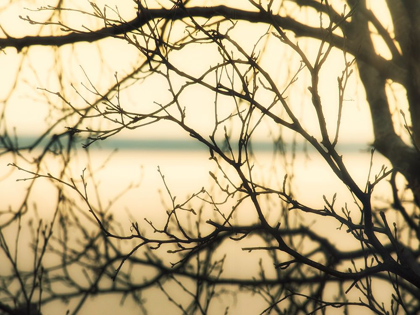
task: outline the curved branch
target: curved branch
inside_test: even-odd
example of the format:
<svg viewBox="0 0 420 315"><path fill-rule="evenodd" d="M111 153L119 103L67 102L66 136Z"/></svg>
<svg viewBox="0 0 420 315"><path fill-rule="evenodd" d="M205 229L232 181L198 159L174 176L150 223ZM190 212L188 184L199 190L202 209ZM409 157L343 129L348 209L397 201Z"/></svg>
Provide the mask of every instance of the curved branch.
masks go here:
<svg viewBox="0 0 420 315"><path fill-rule="evenodd" d="M200 17L208 19L218 17L231 20L240 20L255 23L263 23L271 25L277 25L284 29L292 31L299 37L306 37L318 39L322 39L325 34L325 30L320 28L309 26L299 22L290 17L285 17L278 15L274 15L270 12L255 12L237 9L224 6L217 6L213 7L201 7L165 9L153 9L143 10L142 13L138 13L137 17L128 22L110 27L105 27L96 31L88 32L72 32L66 35L58 36L28 36L21 38L16 38L9 36L5 38L0 38L0 48L15 47L19 53L24 48L38 45L49 46L60 46L82 42L93 42L106 38L128 33L142 27L149 21L162 18L166 20L179 20L191 17ZM331 44L339 49L343 49L360 59L372 65L384 76L396 82L403 83L407 80L407 75L406 71L393 61L389 61L369 50L360 47L359 43L335 34L331 34Z"/></svg>

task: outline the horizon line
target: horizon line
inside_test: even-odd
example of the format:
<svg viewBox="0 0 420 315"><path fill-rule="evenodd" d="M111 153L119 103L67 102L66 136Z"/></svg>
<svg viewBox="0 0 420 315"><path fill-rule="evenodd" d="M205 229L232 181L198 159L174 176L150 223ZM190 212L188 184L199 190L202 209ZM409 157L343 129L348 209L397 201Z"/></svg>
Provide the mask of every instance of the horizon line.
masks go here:
<svg viewBox="0 0 420 315"><path fill-rule="evenodd" d="M98 140L88 146L92 150L105 149L113 149L147 151L195 151L210 150L203 143L189 139L174 138L170 139L161 138L147 139L123 138L108 138L110 139ZM308 151L315 150L309 143L299 142L294 143L285 141L276 143L271 141L257 140L251 142L251 149L255 151L271 151L277 147L277 149L283 148L287 151L294 147L296 151ZM337 148L341 151L352 152L368 150L373 146L366 142L344 142L337 144ZM36 143L37 138L29 136L18 137L20 146L28 146ZM83 145L87 143L87 139L81 139L77 145L77 149L82 149ZM237 141L232 140L233 148L235 151L237 148ZM47 142L47 140L43 140L36 146L38 147ZM220 141L220 147L224 143Z"/></svg>

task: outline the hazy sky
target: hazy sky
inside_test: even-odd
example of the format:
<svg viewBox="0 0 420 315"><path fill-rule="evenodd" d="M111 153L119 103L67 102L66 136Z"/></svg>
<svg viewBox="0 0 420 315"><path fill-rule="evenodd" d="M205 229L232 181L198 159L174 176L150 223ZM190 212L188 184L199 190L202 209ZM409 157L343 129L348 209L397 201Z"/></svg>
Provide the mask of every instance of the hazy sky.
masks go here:
<svg viewBox="0 0 420 315"><path fill-rule="evenodd" d="M6 49L4 54L0 55L0 67L5 74L0 79L1 88L0 93L1 100L7 98L7 128L17 127L18 133L31 134L44 130L45 126L59 116L49 108L63 105L56 96L46 93L41 89L46 89L66 95L75 106L83 106L83 100L77 96L71 84L86 98L93 96L81 85L89 85L88 77L98 90L104 92L106 88L115 83L115 72L120 79L142 60L137 50L122 40L111 39L92 44L78 44L74 47L66 46L56 50L43 47L33 47L27 55L18 54L14 49ZM364 98L364 91L358 82L357 71L351 78L345 96L341 129L341 140L349 142L368 142L373 140L368 108ZM337 79L343 69L344 60L342 52L333 50L322 72L320 91L330 132L334 134L337 117L338 94ZM54 3L50 1L40 1L24 3L19 1L7 6L0 14L1 26L11 35L17 37L38 34L40 27L21 20L19 16L29 15L33 20L41 20L52 11L42 12L35 12L27 10ZM161 78L154 76L124 92L120 98L124 108L138 109L153 106L154 102L164 103L168 101L167 82ZM273 39L261 58L261 62L279 82L279 87L284 86L300 65L300 58ZM202 128L204 134L211 133L214 113L214 94L202 89L191 89L182 100L187 108L187 121L198 128ZM306 127L314 132L318 129L307 89L309 76L304 70L299 76L298 80L286 93L288 99ZM207 45L186 50L174 55L172 60L186 71L199 74L217 61L217 52ZM258 39L267 30L266 26L246 23L240 23L232 33L237 41L250 51ZM183 136L183 132L167 123L163 123L146 129L126 132L121 136L139 138L162 138ZM134 16L133 1L97 1L98 8L103 8L105 2L113 9L118 2L119 13L128 20ZM93 28L101 27L100 23L91 21L88 16L77 13L69 13L70 25L79 28L83 25ZM315 24L320 18L309 11L299 10L291 6L282 10L295 16L308 19ZM300 39L296 39L311 59L315 58L319 43ZM64 7L74 7L75 3L86 10L92 10L87 2L70 2ZM263 127L258 136L263 140L271 130ZM208 5L226 3L226 1L204 1ZM379 12L381 19L388 19L386 12ZM47 26L41 33L47 34L51 29ZM374 9L384 7L375 3ZM21 64L22 71L16 76ZM382 47L378 41L378 51ZM399 87L393 86L397 92ZM191 4L203 2L195 1Z"/></svg>

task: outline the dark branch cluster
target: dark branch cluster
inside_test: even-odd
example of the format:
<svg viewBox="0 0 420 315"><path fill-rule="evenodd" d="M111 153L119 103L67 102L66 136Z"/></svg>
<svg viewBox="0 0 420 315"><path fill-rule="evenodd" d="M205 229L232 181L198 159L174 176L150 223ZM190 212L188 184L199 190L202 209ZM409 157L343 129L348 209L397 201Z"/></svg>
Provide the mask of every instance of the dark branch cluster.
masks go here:
<svg viewBox="0 0 420 315"><path fill-rule="evenodd" d="M80 29L54 18L39 22L28 16L21 18L33 25L57 27L66 35L13 37L7 34L0 41L1 48L15 47L19 53L30 54L31 47L40 45L58 47L83 42L122 41L139 56L135 66L121 76L116 73L106 88L99 87L87 71L81 88L71 84L72 92L45 87L38 89L47 98L53 97L61 106L50 107L61 115L33 142L23 145L9 133L4 109L1 118L1 155L14 157L8 168L21 174L20 181L29 183L19 206L0 209L0 250L8 272L0 276L0 310L7 314L40 313L55 301L74 302L68 313L77 314L91 297L109 294L119 295L123 304L129 298L146 314L153 289L174 309L183 314L227 313L231 305L225 297L257 296L262 306L258 311L262 314L305 314L337 308L346 313L353 308L362 308L377 314L414 314L420 311L419 221L417 216L420 185L417 116L420 71L415 39L420 32L411 13L419 6L389 3L395 38L363 1L348 1L343 13L326 1L299 0L289 5L316 11L320 25L315 27L288 14L286 4L278 6L250 0L251 10L223 6L209 7L192 6L188 1L173 1L169 7L151 8L145 1L136 1L135 17L127 21L114 9L115 18L92 3L90 17L105 24L98 30ZM89 161L92 147L123 132L145 129L160 124L169 125L208 150L213 169L209 170L208 182L183 199L175 195L164 171L158 168L163 188L162 207L152 211L164 210L157 224L150 217L140 218L132 208L131 225L121 223L115 216L113 205L119 197L142 186L131 184L108 205L104 205L98 182L96 166L87 162L84 170L76 174L72 162L83 156ZM348 85L356 67L371 111L375 139L367 181L362 186L347 165L339 147ZM350 196L348 202L324 195L322 208L294 193L293 170L298 142L311 148L310 154L318 155ZM412 145L396 133L386 89L389 80L405 86L412 126L404 119L403 125ZM338 100L332 105L327 102L321 88L327 63L336 50L342 50L342 66L337 77ZM37 182L48 182L53 188L53 214L46 224L31 201ZM253 146L267 129L273 146L272 171L266 176L260 154ZM151 103L145 104L136 88L150 81L160 82L159 93ZM303 120L294 94L300 80L304 80L305 111L311 113L312 125ZM373 25L392 54L388 60L376 53L369 24ZM373 191L387 179L390 183L390 197L382 209L377 206ZM276 67L288 53L295 62L282 82L277 78ZM383 166L377 174L371 174L375 149L390 160L392 169ZM22 266L21 241L30 238L30 266ZM236 255L236 250L247 274L226 272ZM250 22L260 27L258 35L237 35ZM316 39L318 43L309 50L299 45L301 36ZM40 11L87 13L65 8L42 7ZM385 304L376 290L377 286L385 286L389 303ZM135 107L127 104L130 93L135 93ZM267 60L267 55L278 49L277 60ZM408 184L403 188L397 179L401 173ZM350 239L349 243L334 240L335 236ZM329 111L337 112L332 123ZM13 237L6 235L6 231L14 231ZM58 166L50 166L51 158Z"/></svg>

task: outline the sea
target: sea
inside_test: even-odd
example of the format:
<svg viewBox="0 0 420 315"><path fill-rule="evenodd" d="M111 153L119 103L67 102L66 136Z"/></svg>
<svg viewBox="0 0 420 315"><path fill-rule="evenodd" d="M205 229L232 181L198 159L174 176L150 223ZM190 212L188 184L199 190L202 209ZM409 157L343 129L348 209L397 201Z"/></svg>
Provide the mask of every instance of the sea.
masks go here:
<svg viewBox="0 0 420 315"><path fill-rule="evenodd" d="M110 141L102 141L83 150L81 142L64 176L69 184L72 178L78 188L83 191L82 175L85 181L89 201L97 208L108 209L121 226L121 233L130 234L130 224L135 221L144 226L145 218L157 226L164 226L167 211L175 204L180 204L202 191L216 191L218 186L228 189L238 182L235 172L222 162L216 163L205 146L189 140L169 139L143 140L118 139ZM252 176L256 182L269 184L277 189L285 188L301 203L320 210L335 198L336 209L347 209L357 215L358 209L354 197L315 150L300 144L287 144L275 150L272 143L262 141L252 144ZM27 217L42 218L44 225L51 220L57 200L56 187L61 184L52 178L59 178L61 161L53 154L48 155L46 162L39 171L42 177L29 173L35 171L28 162L41 151L34 149L31 154L27 152L24 159L19 157L15 160L8 153L0 157L0 203L2 214L0 224L5 224L11 213L20 207L30 186L31 193L24 203L32 212ZM388 161L378 153L371 151L369 144L349 143L337 147L343 160L359 187L364 189L368 181L373 182L384 166L389 169ZM224 298L220 296L209 314L222 314L229 303L229 314L260 314L268 305L261 297L246 291L239 291L236 296L228 294ZM261 255L242 250L243 245L239 242L225 246L227 258L224 270L225 277L245 277L251 272L257 274ZM349 250L358 244L335 222L322 217L291 210L289 215L295 215L314 231L330 238L333 244ZM88 299L79 314L114 314L124 312L128 314L142 314L141 309L128 297L122 305L121 297L109 294ZM159 289L153 289L146 294L148 314L183 314ZM29 249L30 231L22 224L19 244L20 266L30 269L33 256ZM390 186L386 179L375 187L374 199L378 208L390 201ZM57 301L44 308L43 314L66 314L68 308L71 313L77 303L73 301L68 305ZM2 231L4 237L13 251L18 230L12 226L5 226ZM255 222L256 216L251 208L242 212L237 222L245 224ZM2 252L0 256L0 273L12 273L12 267ZM269 214L273 224L282 216ZM222 194L215 192L216 198L222 198ZM209 219L215 218L214 212L208 215ZM69 186L63 185L64 189L73 190ZM13 162L24 170L16 169ZM191 208L197 203L189 202ZM225 207L231 207L231 203L227 202ZM341 314L337 311L330 314Z"/></svg>

